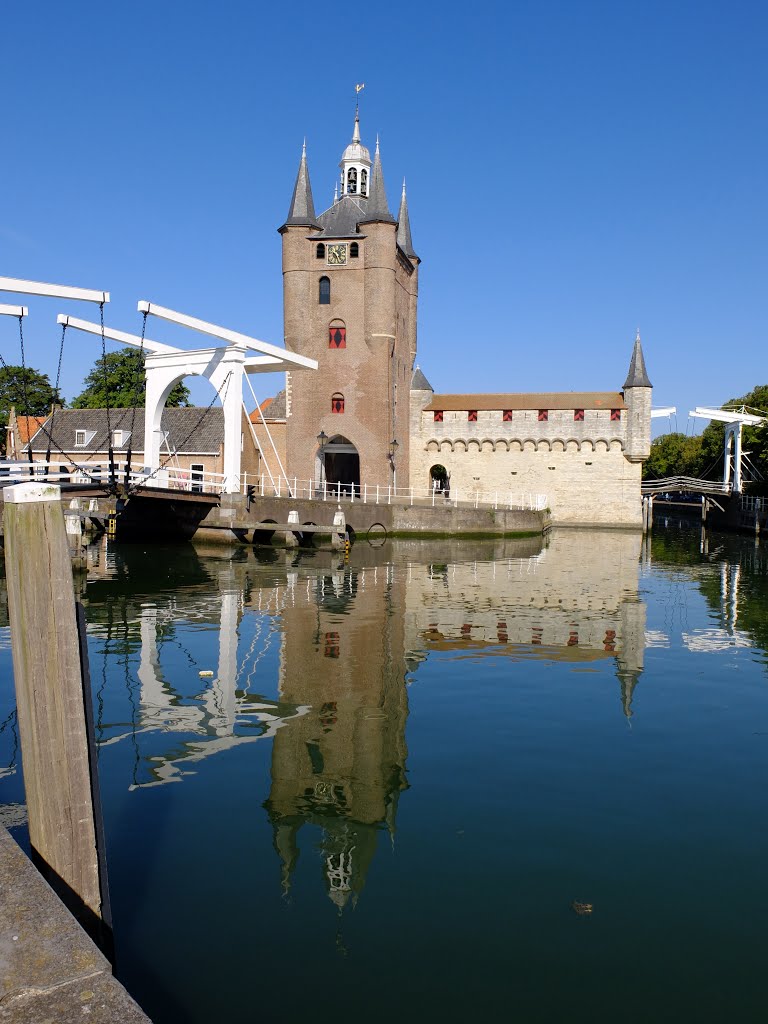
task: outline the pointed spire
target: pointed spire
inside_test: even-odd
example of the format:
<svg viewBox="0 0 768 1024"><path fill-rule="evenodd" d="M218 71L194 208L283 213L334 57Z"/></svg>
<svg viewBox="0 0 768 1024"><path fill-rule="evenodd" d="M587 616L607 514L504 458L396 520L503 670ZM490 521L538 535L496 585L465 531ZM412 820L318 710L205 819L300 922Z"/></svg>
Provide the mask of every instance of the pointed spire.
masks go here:
<svg viewBox="0 0 768 1024"><path fill-rule="evenodd" d="M638 327L628 374L624 385L624 389L636 387L652 388L652 385L648 377L645 365L640 336L640 331Z"/></svg>
<svg viewBox="0 0 768 1024"><path fill-rule="evenodd" d="M291 226L295 225L319 228L316 219L306 155L306 140L304 140L301 159L287 219L284 226Z"/></svg>
<svg viewBox="0 0 768 1024"><path fill-rule="evenodd" d="M367 210L365 217L359 223L366 223L376 221L395 222L394 218L389 211L383 177L379 148L379 139L377 133L375 154L373 165Z"/></svg>
<svg viewBox="0 0 768 1024"><path fill-rule="evenodd" d="M409 257L415 257L411 235L406 194L406 183L404 177L398 220L397 243L401 250Z"/></svg>
<svg viewBox="0 0 768 1024"><path fill-rule="evenodd" d="M430 391L432 393L433 389L423 372L417 364L414 368L411 381L411 390Z"/></svg>
<svg viewBox="0 0 768 1024"><path fill-rule="evenodd" d="M359 116L359 103L356 102L355 116L355 120L353 133L352 140L353 143L360 143L361 139L360 135Z"/></svg>

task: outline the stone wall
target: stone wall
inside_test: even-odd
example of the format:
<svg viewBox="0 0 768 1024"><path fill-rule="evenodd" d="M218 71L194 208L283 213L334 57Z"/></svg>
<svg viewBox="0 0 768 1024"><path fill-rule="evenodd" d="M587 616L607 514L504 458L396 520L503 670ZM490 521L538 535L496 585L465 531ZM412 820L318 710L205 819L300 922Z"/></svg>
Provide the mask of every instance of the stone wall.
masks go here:
<svg viewBox="0 0 768 1024"><path fill-rule="evenodd" d="M501 411L478 411L478 422L467 422L467 412L445 412L443 422L435 424L432 412L423 411L423 405L433 397L428 391L412 393L412 444L410 485L419 491L429 487L431 466L443 465L450 475L451 497L470 496L473 492L498 493L500 501L524 501L529 494L546 495L554 524L641 526L641 461L630 462L626 455L628 410L622 409L620 421L612 421L609 409L585 409L584 421L575 422L572 410L550 410L548 422L539 422L536 410L514 410L512 421L502 422Z"/></svg>

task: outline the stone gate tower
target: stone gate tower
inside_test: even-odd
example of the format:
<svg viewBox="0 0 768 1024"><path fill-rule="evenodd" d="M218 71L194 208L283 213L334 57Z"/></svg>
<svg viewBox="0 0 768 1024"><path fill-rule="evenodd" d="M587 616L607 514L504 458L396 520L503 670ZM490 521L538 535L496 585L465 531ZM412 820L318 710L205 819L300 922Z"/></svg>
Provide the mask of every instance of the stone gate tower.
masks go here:
<svg viewBox="0 0 768 1024"><path fill-rule="evenodd" d="M316 216L304 148L287 219L279 230L282 236L285 348L318 361L318 372L287 374L286 475L322 485L322 481L407 486L409 462L409 390L415 356L419 260L412 244L404 184L398 219L389 212L377 139L373 162L360 137L359 114L356 109L353 138L342 154L340 187L330 208Z"/></svg>

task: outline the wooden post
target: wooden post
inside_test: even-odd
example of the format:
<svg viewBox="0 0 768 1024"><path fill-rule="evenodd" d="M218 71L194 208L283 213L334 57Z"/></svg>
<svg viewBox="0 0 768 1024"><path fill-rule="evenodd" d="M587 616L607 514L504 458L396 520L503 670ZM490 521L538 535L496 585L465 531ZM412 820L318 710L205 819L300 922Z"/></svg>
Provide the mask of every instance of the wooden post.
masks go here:
<svg viewBox="0 0 768 1024"><path fill-rule="evenodd" d="M100 866L96 835L100 820L94 750L89 754L86 712L87 659L80 645L70 555L58 485L27 482L4 489L5 559L17 708L31 844L39 864L48 880L94 937L109 916L105 862Z"/></svg>

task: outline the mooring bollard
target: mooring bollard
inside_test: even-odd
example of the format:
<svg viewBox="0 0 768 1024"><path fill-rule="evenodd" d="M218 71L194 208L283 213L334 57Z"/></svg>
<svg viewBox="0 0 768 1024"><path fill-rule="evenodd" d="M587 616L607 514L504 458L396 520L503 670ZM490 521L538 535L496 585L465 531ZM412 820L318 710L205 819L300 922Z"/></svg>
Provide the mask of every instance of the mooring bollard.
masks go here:
<svg viewBox="0 0 768 1024"><path fill-rule="evenodd" d="M4 488L5 558L15 686L31 845L50 884L74 911L101 945L107 942L109 918L106 870L100 833L100 815L95 749L89 750L87 719L91 700L85 641L79 631L67 532L57 484L27 483Z"/></svg>
<svg viewBox="0 0 768 1024"><path fill-rule="evenodd" d="M332 535L331 540L333 549L341 549L344 545L346 530L346 522L345 515L339 504L334 515Z"/></svg>
<svg viewBox="0 0 768 1024"><path fill-rule="evenodd" d="M299 540L295 532L288 530L285 534L285 546L291 548L299 546ZM298 529L300 524L299 515L297 510L293 510L288 512L288 524L293 525L294 523Z"/></svg>

